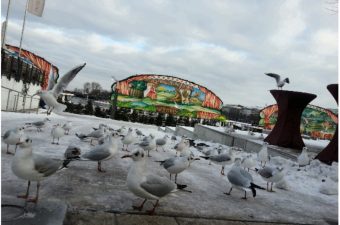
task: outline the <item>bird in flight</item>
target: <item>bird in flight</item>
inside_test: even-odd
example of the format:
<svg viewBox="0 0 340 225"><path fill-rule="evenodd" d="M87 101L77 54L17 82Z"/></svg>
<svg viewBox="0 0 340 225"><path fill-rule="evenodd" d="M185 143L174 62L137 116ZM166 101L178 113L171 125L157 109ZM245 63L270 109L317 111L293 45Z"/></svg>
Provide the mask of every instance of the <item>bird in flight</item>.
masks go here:
<svg viewBox="0 0 340 225"><path fill-rule="evenodd" d="M275 78L277 85L278 89L282 89L282 88L285 84L286 83L290 83L289 79L288 77L284 79L281 79L281 76L277 74L273 73L264 73L268 76Z"/></svg>

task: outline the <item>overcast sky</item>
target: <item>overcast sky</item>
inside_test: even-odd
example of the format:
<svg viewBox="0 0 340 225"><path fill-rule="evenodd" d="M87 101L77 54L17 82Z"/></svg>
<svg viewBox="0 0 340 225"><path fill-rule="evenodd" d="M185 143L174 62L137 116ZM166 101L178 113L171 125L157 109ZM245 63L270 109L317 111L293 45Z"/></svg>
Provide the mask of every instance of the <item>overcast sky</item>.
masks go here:
<svg viewBox="0 0 340 225"><path fill-rule="evenodd" d="M98 1L72 0L46 0L43 17L37 17L28 13L23 43L24 48L41 56L58 67L61 75L76 65L86 62L86 66L71 83L68 89L81 88L85 82L97 81L108 91L112 83L111 74L120 79L136 74L160 74L177 76L207 87L220 97L225 104L237 104L262 107L276 103L268 90L276 88L274 79L266 76L264 72L273 72L289 77L291 83L285 86L286 90L314 93L318 96L311 104L324 107L337 108L336 102L326 88L327 84L338 83L338 14L332 11L338 7L333 4L334 0L203 0L150 0L146 1L134 0L102 0ZM26 0L11 0L8 30L6 43L19 46L20 35ZM3 22L5 19L8 0L1 0L1 16Z"/></svg>

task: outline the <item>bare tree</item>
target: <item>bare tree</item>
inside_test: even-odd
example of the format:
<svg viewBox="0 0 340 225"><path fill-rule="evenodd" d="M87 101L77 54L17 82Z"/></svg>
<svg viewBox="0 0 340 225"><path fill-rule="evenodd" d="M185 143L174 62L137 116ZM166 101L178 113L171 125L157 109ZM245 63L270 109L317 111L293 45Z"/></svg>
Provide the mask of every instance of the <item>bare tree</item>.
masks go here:
<svg viewBox="0 0 340 225"><path fill-rule="evenodd" d="M85 94L89 94L92 90L91 83L87 82L85 84L84 82L83 89Z"/></svg>
<svg viewBox="0 0 340 225"><path fill-rule="evenodd" d="M92 82L91 85L91 87L92 91L99 90L99 91L103 89L102 88L100 84L96 82Z"/></svg>

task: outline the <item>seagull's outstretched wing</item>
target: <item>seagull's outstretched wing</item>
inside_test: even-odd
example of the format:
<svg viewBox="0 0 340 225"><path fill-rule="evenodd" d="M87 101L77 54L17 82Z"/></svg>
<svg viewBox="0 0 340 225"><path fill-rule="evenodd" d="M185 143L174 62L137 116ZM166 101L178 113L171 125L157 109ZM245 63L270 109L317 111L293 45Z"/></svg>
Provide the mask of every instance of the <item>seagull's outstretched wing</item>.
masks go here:
<svg viewBox="0 0 340 225"><path fill-rule="evenodd" d="M54 96L57 97L67 86L74 78L77 74L86 64L85 62L84 64L76 67L70 70L69 72L62 76L58 83L54 86L53 91Z"/></svg>
<svg viewBox="0 0 340 225"><path fill-rule="evenodd" d="M280 81L280 75L273 73L265 73L266 75L271 77L275 78L277 83Z"/></svg>
<svg viewBox="0 0 340 225"><path fill-rule="evenodd" d="M53 76L51 76L48 83L48 91L53 89L55 85L55 81Z"/></svg>

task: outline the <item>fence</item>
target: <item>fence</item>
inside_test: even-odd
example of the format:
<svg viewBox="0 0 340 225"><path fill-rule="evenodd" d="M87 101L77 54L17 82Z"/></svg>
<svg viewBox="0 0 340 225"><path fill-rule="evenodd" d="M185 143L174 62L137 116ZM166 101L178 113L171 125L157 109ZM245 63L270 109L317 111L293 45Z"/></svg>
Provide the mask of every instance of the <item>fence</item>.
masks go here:
<svg viewBox="0 0 340 225"><path fill-rule="evenodd" d="M19 112L35 111L38 113L40 97L33 95L24 95L20 92L16 90L2 86L1 87L1 102L2 100L1 109L2 111Z"/></svg>

